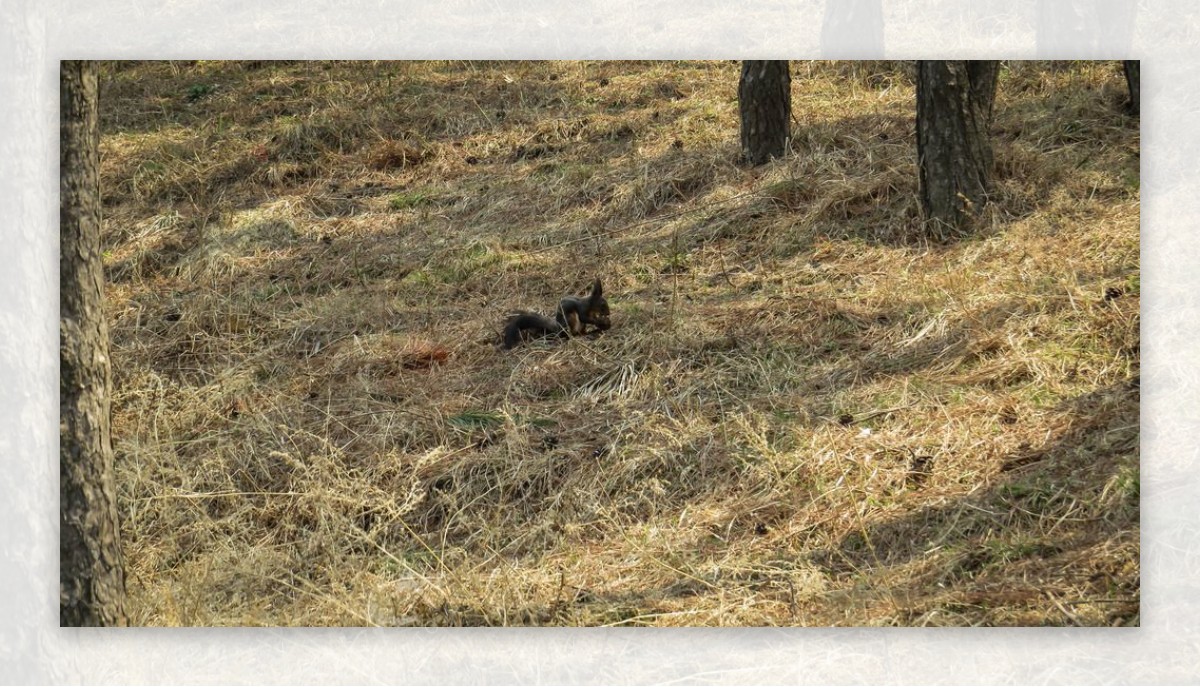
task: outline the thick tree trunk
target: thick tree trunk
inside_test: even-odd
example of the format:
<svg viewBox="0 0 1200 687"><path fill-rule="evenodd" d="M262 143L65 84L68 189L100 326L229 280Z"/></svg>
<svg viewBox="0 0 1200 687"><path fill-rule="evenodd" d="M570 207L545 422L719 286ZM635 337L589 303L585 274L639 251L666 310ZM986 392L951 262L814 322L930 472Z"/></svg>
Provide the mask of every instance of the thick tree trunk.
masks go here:
<svg viewBox="0 0 1200 687"><path fill-rule="evenodd" d="M741 145L744 157L752 165L759 165L774 157L782 157L787 148L790 130L791 105L790 100L790 78L788 61L749 61L743 61L739 89L739 100L741 124Z"/></svg>
<svg viewBox="0 0 1200 687"><path fill-rule="evenodd" d="M989 111L995 82L995 68L974 67L981 75L977 89L973 88L967 61L918 61L917 90L917 134L920 194L925 217L956 229L965 229L986 203L991 183L992 151L987 129L988 119L984 107Z"/></svg>
<svg viewBox="0 0 1200 687"><path fill-rule="evenodd" d="M983 115L986 123L991 122L1000 66L1000 62L996 60L972 60L967 62L967 73L970 85L970 95Z"/></svg>
<svg viewBox="0 0 1200 687"><path fill-rule="evenodd" d="M113 480L113 459L109 424L111 377L107 330L102 309L102 281L98 153L98 82L96 62L64 61L61 65L60 98L60 486L60 626L126 625L124 572Z"/></svg>
<svg viewBox="0 0 1200 687"><path fill-rule="evenodd" d="M1132 114L1140 116L1140 60L1127 60L1123 62L1124 71L1130 94L1129 109Z"/></svg>

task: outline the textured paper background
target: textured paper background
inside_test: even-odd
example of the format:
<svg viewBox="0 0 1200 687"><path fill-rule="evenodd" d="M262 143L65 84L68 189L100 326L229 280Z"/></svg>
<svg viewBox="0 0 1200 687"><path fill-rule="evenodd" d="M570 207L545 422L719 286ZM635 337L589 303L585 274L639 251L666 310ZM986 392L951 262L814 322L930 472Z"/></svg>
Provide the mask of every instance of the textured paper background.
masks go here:
<svg viewBox="0 0 1200 687"><path fill-rule="evenodd" d="M626 0L453 0L449 2L174 0L159 3L104 0L4 0L0 13L0 299L0 682L79 683L840 683L1193 683L1200 680L1200 500L1197 493L1197 443L1200 433L1197 200L1200 136L1197 132L1200 10L1189 0L883 0L883 46L822 27L827 0L771 0L748 3L683 0L637 3ZM443 630L59 629L57 614L57 67L63 58L813 58L826 57L1142 57L1143 247L1142 515L1143 609L1141 629L769 630ZM1078 30L1048 30L1047 10Z"/></svg>

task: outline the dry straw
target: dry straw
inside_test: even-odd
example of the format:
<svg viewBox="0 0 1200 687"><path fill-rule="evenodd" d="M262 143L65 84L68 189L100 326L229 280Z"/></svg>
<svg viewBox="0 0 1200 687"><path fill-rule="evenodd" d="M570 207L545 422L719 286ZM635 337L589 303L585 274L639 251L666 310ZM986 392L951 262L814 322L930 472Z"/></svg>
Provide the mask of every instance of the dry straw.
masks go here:
<svg viewBox="0 0 1200 687"><path fill-rule="evenodd" d="M1139 211L1137 122L1123 113L1124 86L1117 63L1012 63L1002 72L996 110L996 204L971 234L924 238L915 195L914 93L907 64L796 63L793 82L794 137L788 157L752 171L737 163L736 63L582 62L247 63L105 63L102 80L104 230L115 379L114 435L134 622L153 625L1118 625L1139 623L1138 503ZM614 310L614 328L602 336L499 350L495 345L504 314L521 307L548 311L560 296L583 290L600 275Z"/></svg>

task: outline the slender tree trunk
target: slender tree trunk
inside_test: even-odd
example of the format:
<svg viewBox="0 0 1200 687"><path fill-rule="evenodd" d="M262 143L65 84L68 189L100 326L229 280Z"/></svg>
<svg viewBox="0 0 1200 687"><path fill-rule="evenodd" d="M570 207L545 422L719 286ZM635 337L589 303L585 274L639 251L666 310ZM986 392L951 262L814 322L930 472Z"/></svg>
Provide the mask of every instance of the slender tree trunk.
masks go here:
<svg viewBox="0 0 1200 687"><path fill-rule="evenodd" d="M1129 107L1130 112L1134 115L1140 116L1140 60L1125 60L1123 64L1124 71L1128 86L1130 98Z"/></svg>
<svg viewBox="0 0 1200 687"><path fill-rule="evenodd" d="M60 98L60 484L60 626L126 625L124 572L113 478L113 458L109 424L111 377L107 329L103 314L98 153L98 72L96 62L66 61L61 63Z"/></svg>
<svg viewBox="0 0 1200 687"><path fill-rule="evenodd" d="M782 157L787 148L790 131L790 78L788 61L749 61L743 61L739 89L739 100L741 124L741 147L746 160L752 165L759 165L774 157Z"/></svg>
<svg viewBox="0 0 1200 687"><path fill-rule="evenodd" d="M973 88L968 62L923 60L918 62L917 89L917 134L920 194L926 218L956 229L966 229L986 203L991 183L992 153L985 110L990 111L995 85L995 68L981 65L973 69L982 74L977 88Z"/></svg>

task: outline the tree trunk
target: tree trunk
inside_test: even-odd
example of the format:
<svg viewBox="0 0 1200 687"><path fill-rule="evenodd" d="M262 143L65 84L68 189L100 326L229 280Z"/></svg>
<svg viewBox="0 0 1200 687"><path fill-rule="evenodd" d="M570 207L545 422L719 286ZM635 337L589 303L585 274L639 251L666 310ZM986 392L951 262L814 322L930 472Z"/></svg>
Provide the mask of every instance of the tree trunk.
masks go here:
<svg viewBox="0 0 1200 687"><path fill-rule="evenodd" d="M926 218L958 230L967 228L986 203L991 181L992 151L987 129L988 119L984 108L990 111L996 71L994 67L976 66L973 70L982 74L978 84L973 88L968 62L924 60L918 62L917 89L917 135L920 195Z"/></svg>
<svg viewBox="0 0 1200 687"><path fill-rule="evenodd" d="M1127 60L1123 62L1124 71L1130 95L1129 108L1131 114L1140 116L1140 60Z"/></svg>
<svg viewBox="0 0 1200 687"><path fill-rule="evenodd" d="M124 572L113 478L113 457L109 425L111 380L107 329L103 314L98 153L98 72L96 62L62 61L60 85L60 622L61 626L126 625Z"/></svg>
<svg viewBox="0 0 1200 687"><path fill-rule="evenodd" d="M996 60L972 60L967 62L967 73L970 85L970 95L977 105L984 118L985 123L991 122L1000 66L1000 62Z"/></svg>
<svg viewBox="0 0 1200 687"><path fill-rule="evenodd" d="M741 124L741 144L743 155L751 165L759 165L774 157L782 157L787 148L790 130L790 78L788 61L748 61L743 61L739 89L739 100Z"/></svg>

